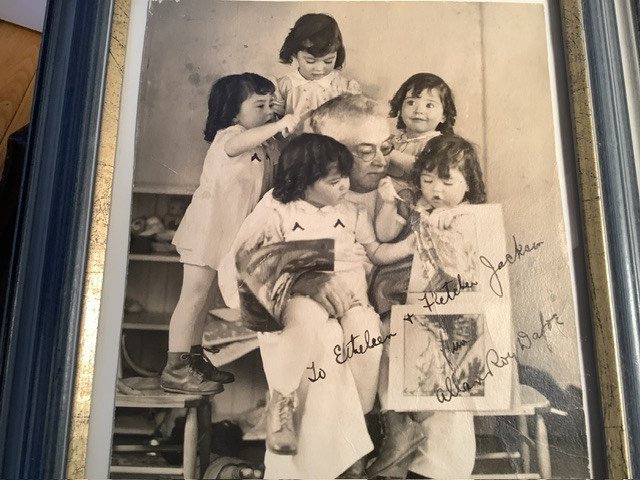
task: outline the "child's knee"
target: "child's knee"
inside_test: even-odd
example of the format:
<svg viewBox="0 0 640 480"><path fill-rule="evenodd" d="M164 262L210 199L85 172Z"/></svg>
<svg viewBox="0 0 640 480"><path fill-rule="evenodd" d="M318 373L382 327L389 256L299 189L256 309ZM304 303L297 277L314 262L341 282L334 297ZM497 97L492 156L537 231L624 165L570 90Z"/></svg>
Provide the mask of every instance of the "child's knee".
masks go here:
<svg viewBox="0 0 640 480"><path fill-rule="evenodd" d="M346 313L341 322L346 332L346 331L350 331L357 335L364 335L364 331L368 331L370 336L378 337L381 333L381 324L379 316L371 306L365 305L367 306L358 306L351 309Z"/></svg>
<svg viewBox="0 0 640 480"><path fill-rule="evenodd" d="M329 317L325 309L317 302L310 298L302 296L294 296L289 299L284 310L283 321L285 328L298 326L314 330L325 325Z"/></svg>

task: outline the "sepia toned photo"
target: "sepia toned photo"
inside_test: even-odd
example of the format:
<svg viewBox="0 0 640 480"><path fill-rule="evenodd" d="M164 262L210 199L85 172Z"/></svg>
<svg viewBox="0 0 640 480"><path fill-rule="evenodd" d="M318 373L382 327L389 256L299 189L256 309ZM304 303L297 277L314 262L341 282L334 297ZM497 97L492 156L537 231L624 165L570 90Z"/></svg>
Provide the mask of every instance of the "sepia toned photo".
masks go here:
<svg viewBox="0 0 640 480"><path fill-rule="evenodd" d="M546 2L376 1L295 2L198 0L132 0L130 39L123 92L132 101L121 110L117 168L132 168L126 279L122 278L122 321L111 455L111 477L212 478L588 478L591 471L585 385L572 263L572 220L568 214L554 69Z"/></svg>

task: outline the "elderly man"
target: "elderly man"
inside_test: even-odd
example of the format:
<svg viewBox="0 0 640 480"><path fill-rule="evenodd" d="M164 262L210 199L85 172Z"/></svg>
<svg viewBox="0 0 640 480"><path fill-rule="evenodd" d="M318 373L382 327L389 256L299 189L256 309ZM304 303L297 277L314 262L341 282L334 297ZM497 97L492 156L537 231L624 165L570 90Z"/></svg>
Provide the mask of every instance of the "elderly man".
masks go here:
<svg viewBox="0 0 640 480"><path fill-rule="evenodd" d="M370 451L372 447L364 421L365 407L358 402L358 393L347 363L339 364L334 361L332 345L341 343L341 327L334 319L318 338L316 347L312 353L315 366L322 369L326 376L322 380L302 383L300 387L304 403L304 413L298 420L298 442L296 455L274 455L268 451L265 460L267 477L292 478L333 478L341 472L344 478L360 478L364 476L362 457ZM430 415L419 425L407 414L397 414L386 409L386 377L388 370L388 358L385 354L381 370L382 380L379 393L383 415L384 440L374 465L376 474L392 476L394 465L411 461L409 469L414 478L433 477L464 477L471 473L475 451L472 417L466 414L440 413ZM380 180L386 176L389 163L387 156L392 149L387 119L379 113L375 102L361 95L348 95L331 100L316 110L310 119L313 132L333 137L348 147L354 157L347 200L363 206L374 219L379 203L377 191ZM297 278L285 295L300 295L310 297L323 307L335 319L341 318L350 306L350 299L338 277L309 273ZM221 289L228 305L235 305L233 278L221 268ZM261 353L269 355L270 344L278 333L260 335ZM276 314L275 309L267 307L268 314Z"/></svg>

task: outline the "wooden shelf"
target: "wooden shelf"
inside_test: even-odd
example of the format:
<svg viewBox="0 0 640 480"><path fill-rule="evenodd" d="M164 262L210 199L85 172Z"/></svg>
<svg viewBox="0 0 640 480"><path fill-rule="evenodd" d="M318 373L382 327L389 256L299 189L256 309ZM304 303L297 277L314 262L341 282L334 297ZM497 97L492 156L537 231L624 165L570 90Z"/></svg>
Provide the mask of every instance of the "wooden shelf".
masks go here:
<svg viewBox="0 0 640 480"><path fill-rule="evenodd" d="M132 261L160 262L179 263L180 261L180 256L176 254L151 253L149 254L129 254L129 260Z"/></svg>
<svg viewBox="0 0 640 480"><path fill-rule="evenodd" d="M163 312L142 312L138 313L126 313L123 320L122 329L139 330L168 331L171 313Z"/></svg>
<svg viewBox="0 0 640 480"><path fill-rule="evenodd" d="M141 183L133 185L133 193L159 194L178 195L193 195L198 185L171 185L163 184Z"/></svg>
<svg viewBox="0 0 640 480"><path fill-rule="evenodd" d="M129 435L141 435L152 436L157 430L157 425L148 417L137 414L124 413L126 412L118 412L118 413L115 417L114 430L114 434Z"/></svg>

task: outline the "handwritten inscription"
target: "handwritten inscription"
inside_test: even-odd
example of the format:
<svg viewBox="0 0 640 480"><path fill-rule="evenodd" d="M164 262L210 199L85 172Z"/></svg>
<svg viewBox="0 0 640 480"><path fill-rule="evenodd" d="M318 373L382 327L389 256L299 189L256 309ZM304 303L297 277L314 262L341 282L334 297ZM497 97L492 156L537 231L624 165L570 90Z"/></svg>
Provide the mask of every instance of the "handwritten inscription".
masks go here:
<svg viewBox="0 0 640 480"><path fill-rule="evenodd" d="M441 347L441 351L449 366L455 373L456 367L454 359L453 360L452 355L465 346L470 342L465 340L453 341L449 341L441 331L439 335Z"/></svg>
<svg viewBox="0 0 640 480"><path fill-rule="evenodd" d="M363 354L372 349L383 344L392 337L396 336L396 333L390 333L383 337L379 335L376 337L371 337L369 330L365 330L363 337L364 342L356 345L356 340L361 336L351 334L350 339L343 345L338 344L334 346L335 361L339 364L343 364L355 355Z"/></svg>
<svg viewBox="0 0 640 480"><path fill-rule="evenodd" d="M432 307L436 305L445 305L456 298L463 291L467 289L471 289L479 284L475 281L467 282L462 280L459 273L457 276L457 281L448 281L444 283L442 287L445 292L425 292L420 300L425 303L424 307L432 311Z"/></svg>
<svg viewBox="0 0 640 480"><path fill-rule="evenodd" d="M323 368L318 368L318 371L316 372L315 362L312 362L311 367L307 367L307 370L312 370L312 376L307 378L313 383L319 380L327 378L326 377L326 373Z"/></svg>
<svg viewBox="0 0 640 480"><path fill-rule="evenodd" d="M503 368L509 365L513 360L517 360L517 352L511 351L501 356L495 349L489 349L485 356L485 361L486 371L471 382L461 381L457 376L455 371L445 378L443 387L436 390L435 395L437 399L440 403L448 402L464 393L469 392L475 388L482 385L489 376L493 376L495 369ZM550 318L545 319L542 313L540 313L540 322L541 326L540 330L530 334L520 331L517 334L520 351L531 349L536 341L546 338L547 332L551 331L554 325L562 325L565 323L560 321L558 314L554 313Z"/></svg>
<svg viewBox="0 0 640 480"><path fill-rule="evenodd" d="M413 321L415 317L415 315L411 313L407 313L404 317L403 320L413 325Z"/></svg>
<svg viewBox="0 0 640 480"><path fill-rule="evenodd" d="M492 271L489 283L492 290L498 297L503 297L503 289L499 274L500 271L507 266L515 263L527 254L538 249L545 243L541 241L530 244L520 245L513 234L514 252L513 254L507 254L504 261L500 261L495 267L492 262L484 256L479 257L480 262L486 267Z"/></svg>
<svg viewBox="0 0 640 480"><path fill-rule="evenodd" d="M540 330L531 334L521 331L518 332L517 337L518 344L521 351L529 349L532 347L533 341L539 340L544 338L546 341L546 333L552 329L553 325L564 325L564 322L561 321L556 313L550 319L544 319L542 313L540 313L539 318L540 326ZM551 346L547 343L547 348L551 351Z"/></svg>

